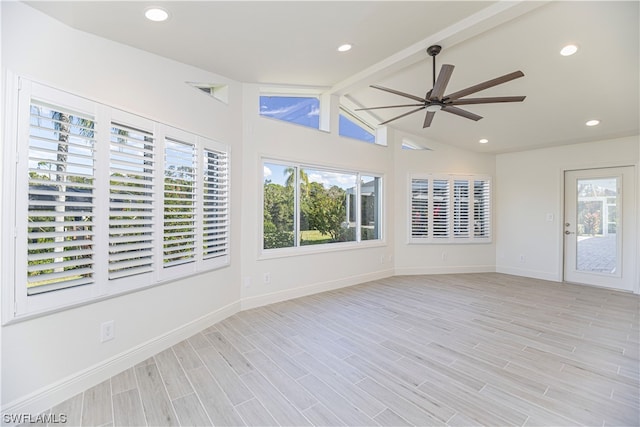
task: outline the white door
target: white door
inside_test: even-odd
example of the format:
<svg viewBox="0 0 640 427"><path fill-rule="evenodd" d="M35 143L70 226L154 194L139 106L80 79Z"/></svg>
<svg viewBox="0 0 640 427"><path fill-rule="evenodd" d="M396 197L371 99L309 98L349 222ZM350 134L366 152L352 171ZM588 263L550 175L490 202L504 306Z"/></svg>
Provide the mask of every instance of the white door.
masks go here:
<svg viewBox="0 0 640 427"><path fill-rule="evenodd" d="M635 273L636 266L635 259L636 223L635 178L634 167L607 168L565 171L565 217L563 230L564 234L564 281L592 285L630 291L634 290Z"/></svg>

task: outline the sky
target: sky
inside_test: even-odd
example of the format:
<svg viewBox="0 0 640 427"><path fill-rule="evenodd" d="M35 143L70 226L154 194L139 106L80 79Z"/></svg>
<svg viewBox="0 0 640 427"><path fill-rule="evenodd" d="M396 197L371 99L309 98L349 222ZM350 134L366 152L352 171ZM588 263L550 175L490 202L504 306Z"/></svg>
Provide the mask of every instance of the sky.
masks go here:
<svg viewBox="0 0 640 427"><path fill-rule="evenodd" d="M310 182L317 182L322 184L328 188L335 185L344 189L353 188L356 184L356 174L341 173L326 171L315 169L305 169ZM284 185L287 177L286 169L291 166L272 163L264 163L263 175L263 179L280 185Z"/></svg>

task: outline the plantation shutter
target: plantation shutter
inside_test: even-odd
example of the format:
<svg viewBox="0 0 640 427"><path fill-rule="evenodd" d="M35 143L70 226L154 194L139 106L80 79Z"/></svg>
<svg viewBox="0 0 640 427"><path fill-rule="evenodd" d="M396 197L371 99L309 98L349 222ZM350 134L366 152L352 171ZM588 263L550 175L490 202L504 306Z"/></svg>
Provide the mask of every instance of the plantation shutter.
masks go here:
<svg viewBox="0 0 640 427"><path fill-rule="evenodd" d="M433 226L432 226L434 238L449 238L450 202L449 204L450 192L449 180L443 179L433 179L433 186L432 203L433 209L432 214Z"/></svg>
<svg viewBox="0 0 640 427"><path fill-rule="evenodd" d="M429 179L412 179L411 212L411 237L416 238L429 238Z"/></svg>
<svg viewBox="0 0 640 427"><path fill-rule="evenodd" d="M425 175L411 178L410 239L417 243L457 243L491 241L491 205L490 178L476 178L468 176L439 176Z"/></svg>
<svg viewBox="0 0 640 427"><path fill-rule="evenodd" d="M32 99L30 105L28 159L27 268L27 296L55 290L85 285L94 283L94 191L95 119L91 115L80 113Z"/></svg>
<svg viewBox="0 0 640 427"><path fill-rule="evenodd" d="M490 222L491 218L490 211L491 213L491 206L490 181L486 180L474 180L474 237L479 238L489 238L491 235L491 226Z"/></svg>
<svg viewBox="0 0 640 427"><path fill-rule="evenodd" d="M183 142L170 138L165 138L164 190L163 265L166 268L194 261L196 256L196 186L195 147L191 144Z"/></svg>
<svg viewBox="0 0 640 427"><path fill-rule="evenodd" d="M225 152L214 150L204 149L203 211L202 228L203 250L203 258L208 259L220 257L228 254L229 246L229 203L228 180L228 156Z"/></svg>
<svg viewBox="0 0 640 427"><path fill-rule="evenodd" d="M153 231L154 209L153 199L154 187L153 179L155 166L154 151L154 140L152 131L143 130L112 122L110 135L109 230L109 279L111 280L153 271L153 251L154 235Z"/></svg>
<svg viewBox="0 0 640 427"><path fill-rule="evenodd" d="M470 185L469 180L464 180L454 179L453 184L454 193L453 196L453 234L455 238L468 238L469 234L470 210L469 212L470 202Z"/></svg>

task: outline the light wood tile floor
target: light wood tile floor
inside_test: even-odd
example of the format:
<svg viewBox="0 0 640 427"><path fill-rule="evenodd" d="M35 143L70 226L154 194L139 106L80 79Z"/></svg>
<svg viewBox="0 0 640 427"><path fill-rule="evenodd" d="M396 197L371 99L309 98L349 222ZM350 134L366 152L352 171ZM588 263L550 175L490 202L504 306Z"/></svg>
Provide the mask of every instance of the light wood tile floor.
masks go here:
<svg viewBox="0 0 640 427"><path fill-rule="evenodd" d="M639 426L639 296L612 291L498 274L465 274L395 277L241 312L125 371L50 410L68 415L68 425L158 426L163 425L341 426L468 425L507 426Z"/></svg>

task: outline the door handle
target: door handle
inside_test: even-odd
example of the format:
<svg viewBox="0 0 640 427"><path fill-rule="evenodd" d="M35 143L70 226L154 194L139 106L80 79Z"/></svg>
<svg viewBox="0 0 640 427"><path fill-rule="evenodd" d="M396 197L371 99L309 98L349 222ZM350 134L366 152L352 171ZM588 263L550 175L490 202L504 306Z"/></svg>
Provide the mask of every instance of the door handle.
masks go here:
<svg viewBox="0 0 640 427"><path fill-rule="evenodd" d="M575 234L575 232L572 232L568 230L567 230L563 233L566 235Z"/></svg>

